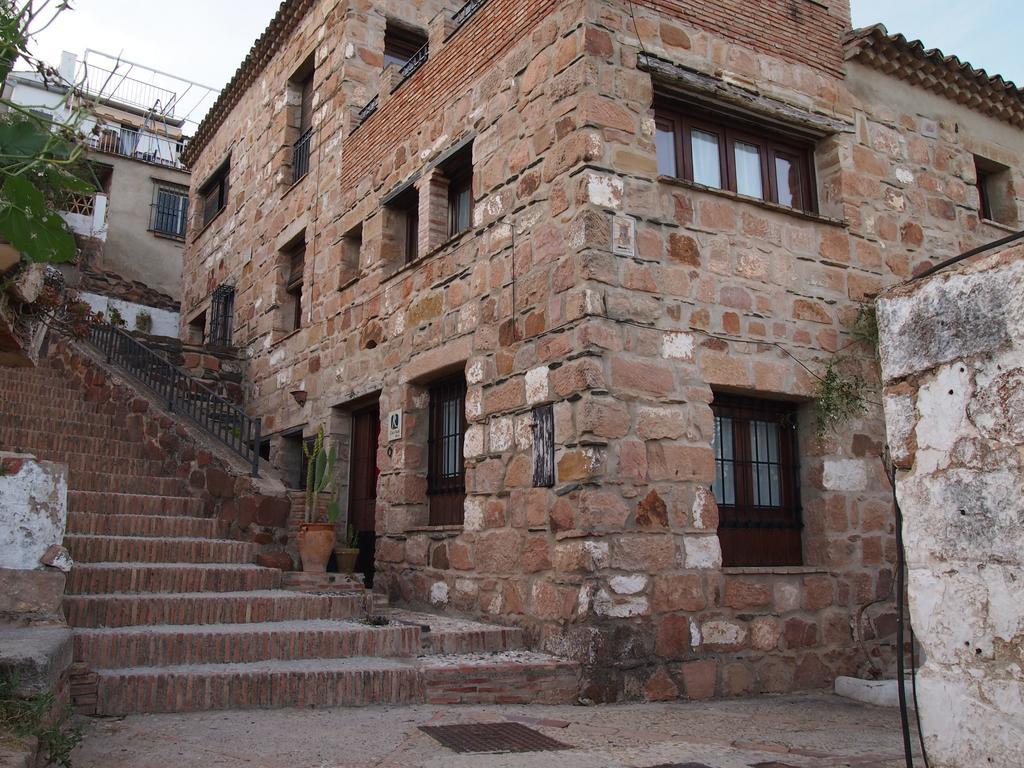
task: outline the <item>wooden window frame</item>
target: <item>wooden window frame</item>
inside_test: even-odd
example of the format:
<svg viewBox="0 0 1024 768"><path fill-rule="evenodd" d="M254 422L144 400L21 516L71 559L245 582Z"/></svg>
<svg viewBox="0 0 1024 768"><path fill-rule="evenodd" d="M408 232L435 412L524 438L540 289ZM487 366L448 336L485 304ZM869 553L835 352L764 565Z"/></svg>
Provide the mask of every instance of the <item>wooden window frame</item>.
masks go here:
<svg viewBox="0 0 1024 768"><path fill-rule="evenodd" d="M722 549L723 565L729 567L799 566L803 564L802 549L802 512L800 503L799 446L797 438L797 407L795 403L716 393L712 406L717 428L720 418L731 418L733 429L733 454L730 460L721 455L721 446L715 445L716 477L720 462L732 463L734 503L729 505L718 499L719 517L719 537ZM755 421L778 423L778 466L780 486L778 506L755 504L753 467L758 463L750 451L750 424Z"/></svg>
<svg viewBox="0 0 1024 768"><path fill-rule="evenodd" d="M382 54L385 70L391 63L400 68L407 64L422 47L428 44L429 38L427 34L420 30L404 23L389 19L386 22L384 42Z"/></svg>
<svg viewBox="0 0 1024 768"><path fill-rule="evenodd" d="M287 279L285 289L287 294L292 297L293 316L291 318L291 332L302 328L302 294L304 278L306 249L306 244L303 240L286 251L286 257Z"/></svg>
<svg viewBox="0 0 1024 768"><path fill-rule="evenodd" d="M429 390L427 491L429 506L429 522L431 526L462 525L464 521L465 481L464 442L467 425L465 413L466 385L464 376L460 375L435 382ZM459 426L457 461L458 472L442 476L442 452L445 440L451 439L455 435L444 432L443 415L443 404L457 399Z"/></svg>
<svg viewBox="0 0 1024 768"><path fill-rule="evenodd" d="M202 200L202 227L208 226L227 205L229 192L229 184L230 162L227 161L215 171L199 190L199 195Z"/></svg>
<svg viewBox="0 0 1024 768"><path fill-rule="evenodd" d="M473 179L472 144L461 149L442 166L442 171L448 182L448 237L454 237L472 228L473 212ZM459 201L462 196L468 196L468 209L465 223L459 221Z"/></svg>
<svg viewBox="0 0 1024 768"><path fill-rule="evenodd" d="M679 106L655 105L656 131L658 126L672 126L676 163L676 177L695 184L691 136L694 129L716 135L719 140L719 160L722 185L721 189L738 194L735 155L735 146L737 141L758 147L760 153L763 201L811 214L818 213L813 156L814 149L809 143L705 112L697 108L689 109ZM788 206L779 202L778 183L774 160L779 154L796 163L798 168L799 188L794 196L794 206Z"/></svg>

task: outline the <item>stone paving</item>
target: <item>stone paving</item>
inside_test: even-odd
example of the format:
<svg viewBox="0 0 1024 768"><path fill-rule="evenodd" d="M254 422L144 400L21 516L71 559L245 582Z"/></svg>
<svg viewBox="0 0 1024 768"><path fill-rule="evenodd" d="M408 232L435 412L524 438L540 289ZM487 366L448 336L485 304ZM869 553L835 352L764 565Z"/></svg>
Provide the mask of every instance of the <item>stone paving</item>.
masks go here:
<svg viewBox="0 0 1024 768"><path fill-rule="evenodd" d="M713 768L897 768L903 766L898 710L863 705L826 694L706 702L683 702L589 707L547 706L378 707L355 709L247 711L168 715L143 715L87 721L87 734L73 761L76 768L158 768L198 764L208 768L353 768L421 766L432 768L548 768L556 761L559 768L648 768L696 763ZM568 751L497 755L460 755L450 751L419 730L420 725L518 721L574 748Z"/></svg>

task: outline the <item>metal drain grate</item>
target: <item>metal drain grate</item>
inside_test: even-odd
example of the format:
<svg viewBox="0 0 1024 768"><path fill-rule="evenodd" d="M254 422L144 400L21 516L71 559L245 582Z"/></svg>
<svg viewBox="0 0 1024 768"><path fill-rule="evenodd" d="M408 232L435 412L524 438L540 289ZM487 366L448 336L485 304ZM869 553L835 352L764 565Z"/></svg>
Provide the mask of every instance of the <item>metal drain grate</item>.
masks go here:
<svg viewBox="0 0 1024 768"><path fill-rule="evenodd" d="M493 724L465 724L441 726L421 726L420 730L426 733L446 747L458 753L513 753L562 750L573 748L519 723L495 723Z"/></svg>

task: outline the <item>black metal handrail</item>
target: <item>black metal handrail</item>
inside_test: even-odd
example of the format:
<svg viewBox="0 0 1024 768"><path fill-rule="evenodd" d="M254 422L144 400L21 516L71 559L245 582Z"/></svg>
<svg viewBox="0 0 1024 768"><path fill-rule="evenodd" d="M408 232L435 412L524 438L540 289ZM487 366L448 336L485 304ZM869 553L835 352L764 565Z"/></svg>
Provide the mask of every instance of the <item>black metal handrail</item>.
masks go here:
<svg viewBox="0 0 1024 768"><path fill-rule="evenodd" d="M299 139L293 144L293 183L297 182L308 173L310 162L310 150L313 131L312 127L305 131Z"/></svg>
<svg viewBox="0 0 1024 768"><path fill-rule="evenodd" d="M379 103L379 94L377 94L362 108L359 111L357 115L358 119L358 125L360 125L367 119L377 110Z"/></svg>
<svg viewBox="0 0 1024 768"><path fill-rule="evenodd" d="M250 464L252 477L258 476L261 419L250 417L235 405L213 391L130 335L112 325L98 324L92 328L89 338L90 343L106 357L107 362L123 369L162 398L171 412L187 416L205 432L222 443Z"/></svg>

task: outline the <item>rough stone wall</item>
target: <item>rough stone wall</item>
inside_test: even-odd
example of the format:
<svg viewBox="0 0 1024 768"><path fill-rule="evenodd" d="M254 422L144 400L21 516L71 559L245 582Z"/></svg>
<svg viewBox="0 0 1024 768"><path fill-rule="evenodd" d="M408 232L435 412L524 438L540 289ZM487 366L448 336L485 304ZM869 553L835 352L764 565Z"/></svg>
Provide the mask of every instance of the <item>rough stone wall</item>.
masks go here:
<svg viewBox="0 0 1024 768"><path fill-rule="evenodd" d="M858 303L940 253L999 231L984 224L967 229L972 199L958 163L929 171L942 189L964 192L951 220L916 185L932 158L903 172L912 137L953 106L922 104L922 114L904 115L836 77L843 4L798 3L823 30L808 46L836 41L829 57L783 47L782 36L748 44L742 30L698 26L671 3L569 2L491 0L438 49L434 6L420 5L415 21L433 31L430 61L356 129L353 115L379 89L384 15L409 13L405 5L380 3L341 12L333 3L319 3L196 160L199 183L231 152L232 197L226 210L189 245L183 311L197 314L217 283L234 281L239 295L236 341L247 350L253 410L264 417L277 461L284 431L326 424L347 470L349 405L376 396L382 414L403 411L403 435L379 447L377 587L400 601L522 625L536 645L582 658L589 667L587 694L595 699L697 697L822 686L836 674L884 674L892 662L894 536L890 494L880 458L885 435L879 406L820 443L813 436L813 374L848 342ZM808 215L658 177L653 142L653 80L636 65L643 50L848 126L817 144L816 159L821 215ZM711 399L720 390L799 400L805 566L795 568L722 569L714 501L706 491L713 474ZM465 526L431 529L426 506L427 386L434 377L464 370L468 386ZM435 191L432 161L472 136L474 227L449 242L438 236L429 203L420 219L420 259L405 267L396 255L382 198L410 179L425 198ZM316 159L307 178L288 188L287 78L316 46ZM305 229L304 326L292 334L281 329L281 249ZM532 407L554 405L557 476L554 489L532 488ZM611 251L612 216L627 216L637 231L634 257ZM955 141L953 125L944 136L924 140L929 154ZM355 258L345 236L358 226L363 244ZM857 362L865 376L878 376L867 352ZM783 13L789 3L758 5ZM971 123L991 135L992 121ZM289 393L306 390L304 406Z"/></svg>
<svg viewBox="0 0 1024 768"><path fill-rule="evenodd" d="M1003 768L1024 764L1024 655L1024 605L1019 596L1024 577L1024 320L1024 247L1019 246L885 292L878 302L887 428L894 461L899 469L896 486L903 515L912 621L926 659L919 673L921 718L931 765L946 768L986 765Z"/></svg>
<svg viewBox="0 0 1024 768"><path fill-rule="evenodd" d="M41 560L50 548L62 544L67 520L67 465L37 461L34 456L0 452L0 594L0 621L63 623L61 604L66 576L60 570L43 565Z"/></svg>

